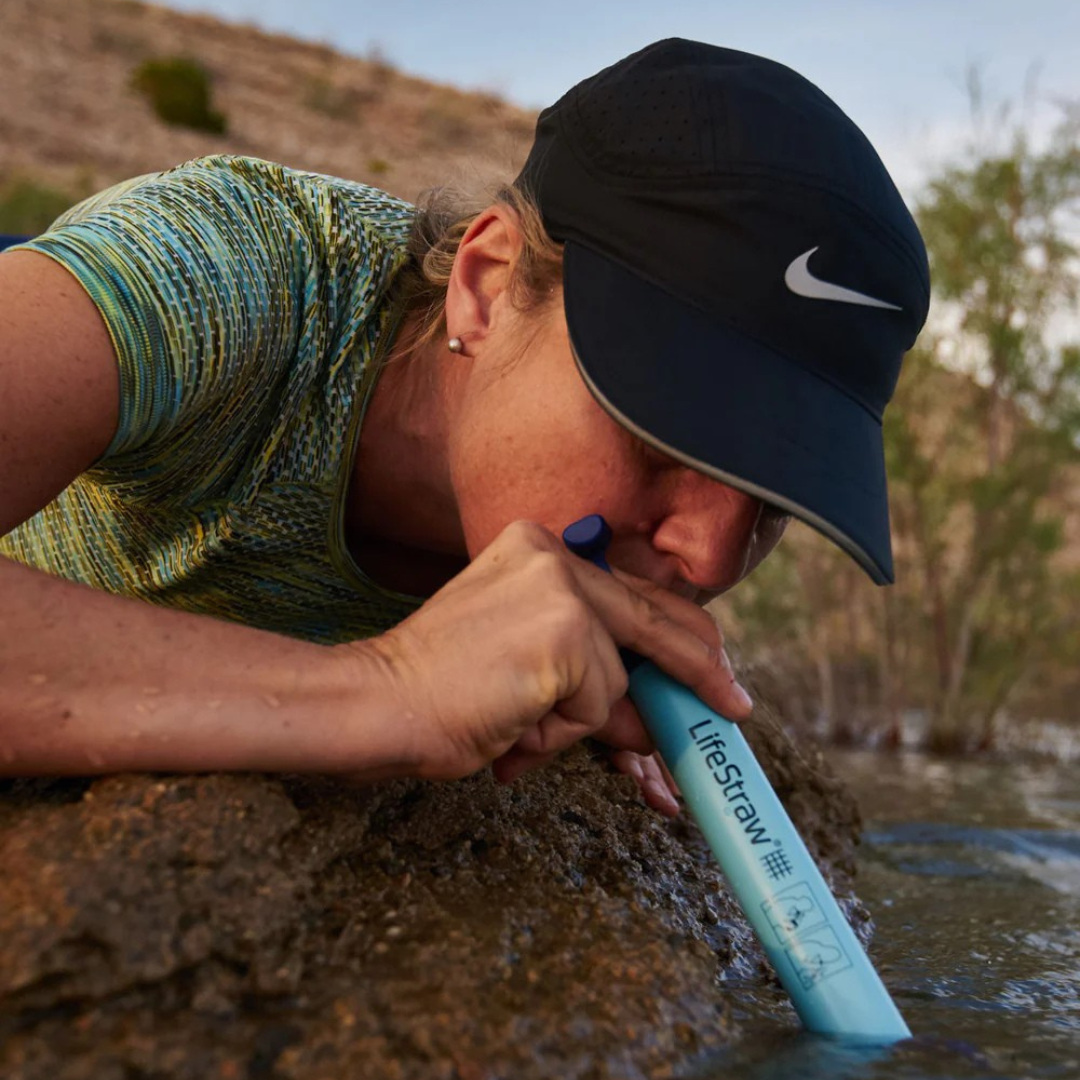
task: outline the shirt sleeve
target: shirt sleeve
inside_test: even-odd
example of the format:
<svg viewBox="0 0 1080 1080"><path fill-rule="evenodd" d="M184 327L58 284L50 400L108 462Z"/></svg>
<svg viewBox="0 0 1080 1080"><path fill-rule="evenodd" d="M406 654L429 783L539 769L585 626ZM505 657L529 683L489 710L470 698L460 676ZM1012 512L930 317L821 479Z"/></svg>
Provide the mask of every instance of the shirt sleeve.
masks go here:
<svg viewBox="0 0 1080 1080"><path fill-rule="evenodd" d="M167 471L183 458L183 449L226 422L234 432L257 418L286 380L304 337L314 333L312 323L332 315L323 300L333 294L335 211L306 176L259 159L218 156L194 160L166 172L131 180L83 202L62 216L46 233L23 246L59 261L81 282L102 315L116 351L120 378L120 421L112 441L94 468L141 474Z"/></svg>

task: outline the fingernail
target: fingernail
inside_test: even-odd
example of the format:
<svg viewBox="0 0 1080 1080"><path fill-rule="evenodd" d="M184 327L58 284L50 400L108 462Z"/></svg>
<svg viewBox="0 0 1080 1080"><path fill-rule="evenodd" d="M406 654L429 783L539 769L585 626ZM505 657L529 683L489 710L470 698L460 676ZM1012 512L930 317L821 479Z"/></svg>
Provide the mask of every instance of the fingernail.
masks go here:
<svg viewBox="0 0 1080 1080"><path fill-rule="evenodd" d="M679 808L679 804L670 791L665 785L657 781L648 781L645 785L646 792L657 802L664 807L677 812Z"/></svg>
<svg viewBox="0 0 1080 1080"><path fill-rule="evenodd" d="M733 680L732 684L738 701L745 708L749 710L753 708L753 700L745 689L739 684Z"/></svg>

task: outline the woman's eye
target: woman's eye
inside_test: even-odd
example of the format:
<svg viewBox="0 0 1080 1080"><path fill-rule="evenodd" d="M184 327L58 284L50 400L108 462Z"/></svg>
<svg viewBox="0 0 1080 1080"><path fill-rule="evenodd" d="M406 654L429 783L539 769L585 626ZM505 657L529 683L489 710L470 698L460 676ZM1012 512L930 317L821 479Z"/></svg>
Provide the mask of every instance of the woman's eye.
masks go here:
<svg viewBox="0 0 1080 1080"><path fill-rule="evenodd" d="M757 532L765 536L778 537L784 532L792 517L788 511L771 504L763 503L757 525Z"/></svg>
<svg viewBox="0 0 1080 1080"><path fill-rule="evenodd" d="M792 516L790 512L769 503L763 503L761 515L761 521L773 524L786 524Z"/></svg>

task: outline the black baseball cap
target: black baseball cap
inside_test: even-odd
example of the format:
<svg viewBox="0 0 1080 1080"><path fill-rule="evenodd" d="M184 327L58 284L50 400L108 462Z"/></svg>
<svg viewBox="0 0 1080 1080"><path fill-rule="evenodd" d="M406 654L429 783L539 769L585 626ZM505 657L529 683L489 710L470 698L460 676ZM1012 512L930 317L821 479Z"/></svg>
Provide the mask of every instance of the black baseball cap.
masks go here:
<svg viewBox="0 0 1080 1080"><path fill-rule="evenodd" d="M539 116L533 148L516 183L534 193L550 236L564 243L564 303L571 344L584 381L608 413L640 438L686 464L795 515L840 545L881 585L893 580L881 415L894 390L902 358L926 320L930 275L921 235L879 157L855 124L820 90L789 68L758 56L682 39L656 42L577 85Z"/></svg>

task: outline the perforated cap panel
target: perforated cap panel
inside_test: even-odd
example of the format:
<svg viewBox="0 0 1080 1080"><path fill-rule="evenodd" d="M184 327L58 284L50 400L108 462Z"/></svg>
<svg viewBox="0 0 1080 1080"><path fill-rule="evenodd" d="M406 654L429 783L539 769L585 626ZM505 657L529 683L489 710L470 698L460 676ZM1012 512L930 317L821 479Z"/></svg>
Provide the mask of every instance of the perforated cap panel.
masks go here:
<svg viewBox="0 0 1080 1080"><path fill-rule="evenodd" d="M621 177L681 177L714 171L711 132L696 103L702 92L687 68L694 66L689 43L675 42L660 55L646 49L622 65L609 68L584 83L565 102L575 115L571 124L584 154L599 167Z"/></svg>

